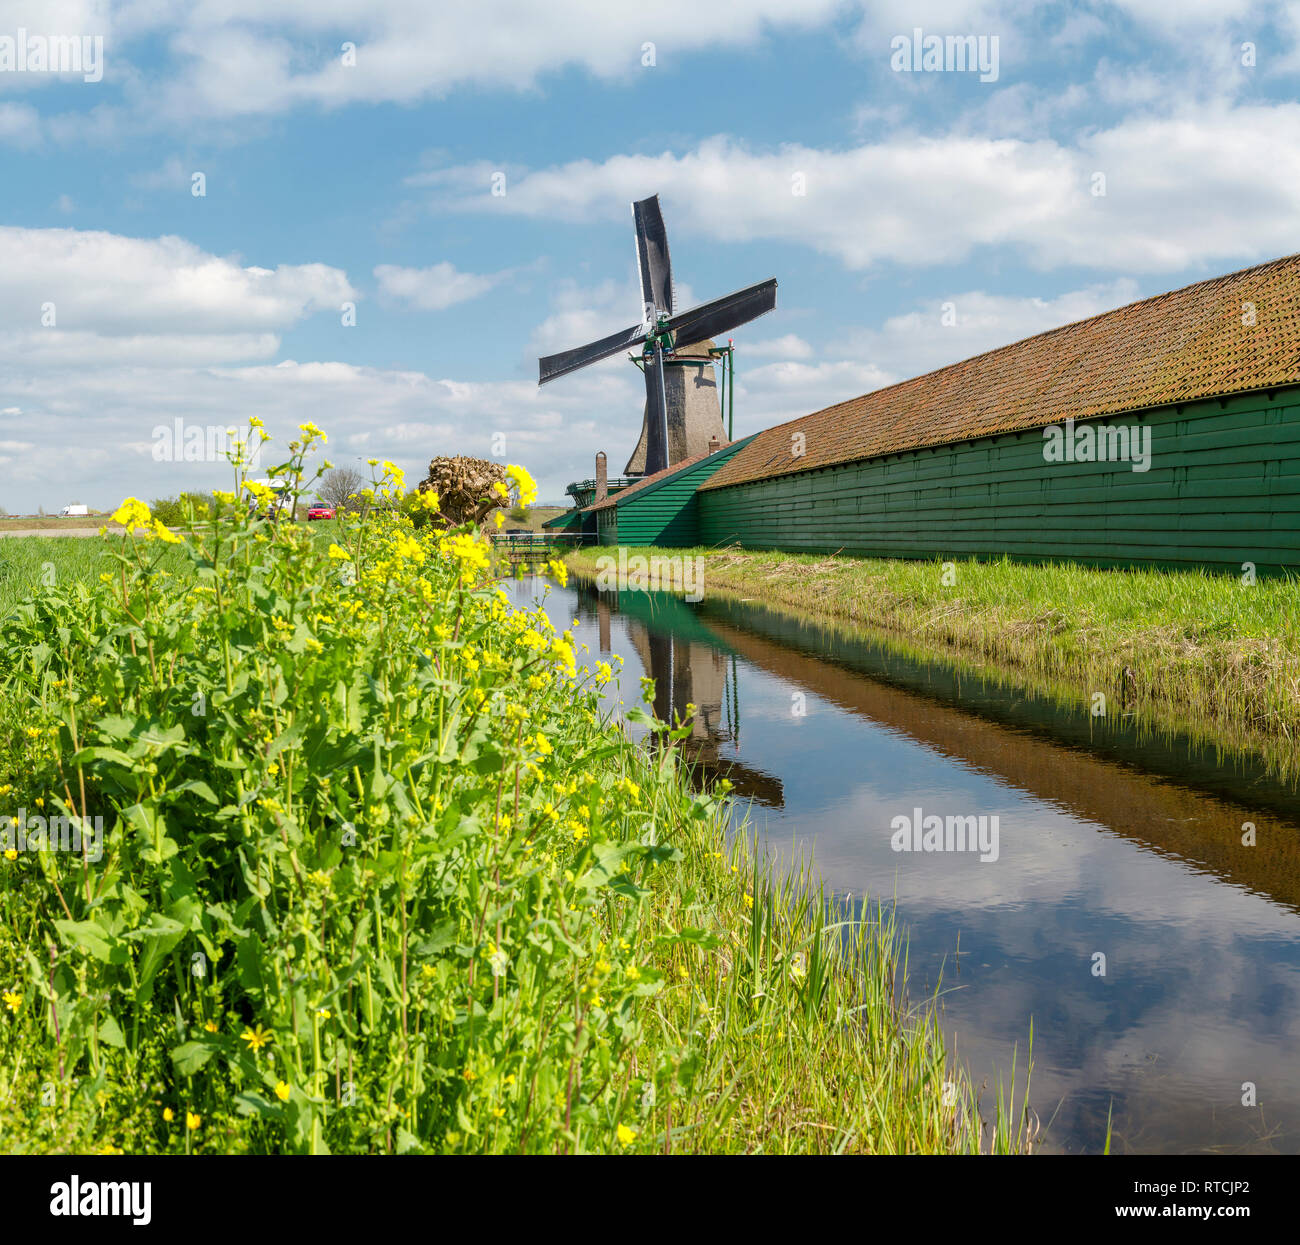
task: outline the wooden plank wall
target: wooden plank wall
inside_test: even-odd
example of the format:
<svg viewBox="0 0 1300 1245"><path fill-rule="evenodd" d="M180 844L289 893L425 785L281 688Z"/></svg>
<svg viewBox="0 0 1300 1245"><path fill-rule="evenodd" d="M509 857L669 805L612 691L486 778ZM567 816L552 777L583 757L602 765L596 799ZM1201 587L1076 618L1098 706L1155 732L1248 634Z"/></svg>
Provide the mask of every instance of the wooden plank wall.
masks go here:
<svg viewBox="0 0 1300 1245"><path fill-rule="evenodd" d="M1046 462L1041 428L700 492L696 540L708 546L736 543L753 548L917 558L1008 555L1023 560L1070 559L1097 565L1204 565L1235 569L1252 561L1261 572L1300 567L1300 390L1200 402L1090 423L1150 427L1151 469L1136 473L1127 462Z"/></svg>

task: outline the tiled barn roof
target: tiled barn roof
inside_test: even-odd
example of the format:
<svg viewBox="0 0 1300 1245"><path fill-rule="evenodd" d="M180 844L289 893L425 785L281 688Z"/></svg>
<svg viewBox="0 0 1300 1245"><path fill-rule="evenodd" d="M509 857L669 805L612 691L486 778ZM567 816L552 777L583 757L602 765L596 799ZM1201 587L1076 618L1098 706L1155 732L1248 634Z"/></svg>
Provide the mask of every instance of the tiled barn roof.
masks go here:
<svg viewBox="0 0 1300 1245"><path fill-rule="evenodd" d="M710 489L898 452L1057 423L1069 417L1083 419L1300 382L1300 255L1293 255L1118 308L985 353L763 431L701 487ZM796 458L794 434L803 433L804 454Z"/></svg>

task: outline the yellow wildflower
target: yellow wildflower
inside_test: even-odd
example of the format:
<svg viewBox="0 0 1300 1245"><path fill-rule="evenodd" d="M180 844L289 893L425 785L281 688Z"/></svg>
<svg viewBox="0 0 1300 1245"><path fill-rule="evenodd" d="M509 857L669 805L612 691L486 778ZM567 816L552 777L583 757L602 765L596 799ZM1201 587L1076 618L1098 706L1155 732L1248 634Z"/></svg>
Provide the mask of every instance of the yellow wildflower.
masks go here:
<svg viewBox="0 0 1300 1245"><path fill-rule="evenodd" d="M113 521L124 527L129 534L137 530L146 531L152 518L151 512L147 504L134 497L127 497L112 516Z"/></svg>

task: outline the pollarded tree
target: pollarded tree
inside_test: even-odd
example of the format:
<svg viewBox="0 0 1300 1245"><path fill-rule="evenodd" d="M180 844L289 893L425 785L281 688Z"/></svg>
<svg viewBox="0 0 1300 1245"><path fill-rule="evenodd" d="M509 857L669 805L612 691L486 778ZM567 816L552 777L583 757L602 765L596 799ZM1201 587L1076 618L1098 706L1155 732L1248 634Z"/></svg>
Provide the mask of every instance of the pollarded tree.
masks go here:
<svg viewBox="0 0 1300 1245"><path fill-rule="evenodd" d="M464 456L440 456L430 460L428 477L419 484L419 492L425 493L431 490L438 496L441 515L449 525L455 526L467 523L481 523L491 511L501 506L508 496L507 472L500 464L487 460Z"/></svg>

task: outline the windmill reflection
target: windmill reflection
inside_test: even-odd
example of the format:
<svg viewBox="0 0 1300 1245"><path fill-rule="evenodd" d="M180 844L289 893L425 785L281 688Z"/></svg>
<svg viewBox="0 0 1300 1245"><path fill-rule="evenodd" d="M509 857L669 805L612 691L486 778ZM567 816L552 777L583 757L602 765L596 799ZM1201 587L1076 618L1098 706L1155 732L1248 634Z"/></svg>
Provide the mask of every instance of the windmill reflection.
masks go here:
<svg viewBox="0 0 1300 1245"><path fill-rule="evenodd" d="M662 721L675 723L686 715L686 707L694 704L690 735L677 744L697 789L708 788L724 778L732 782L732 796L777 809L784 805L782 780L722 752L739 747L740 721L736 657L727 654L682 601L667 594L638 592L602 593L585 584L579 587L580 602L597 617L601 654L611 653L611 617L621 614L631 644L654 683L653 713Z"/></svg>

